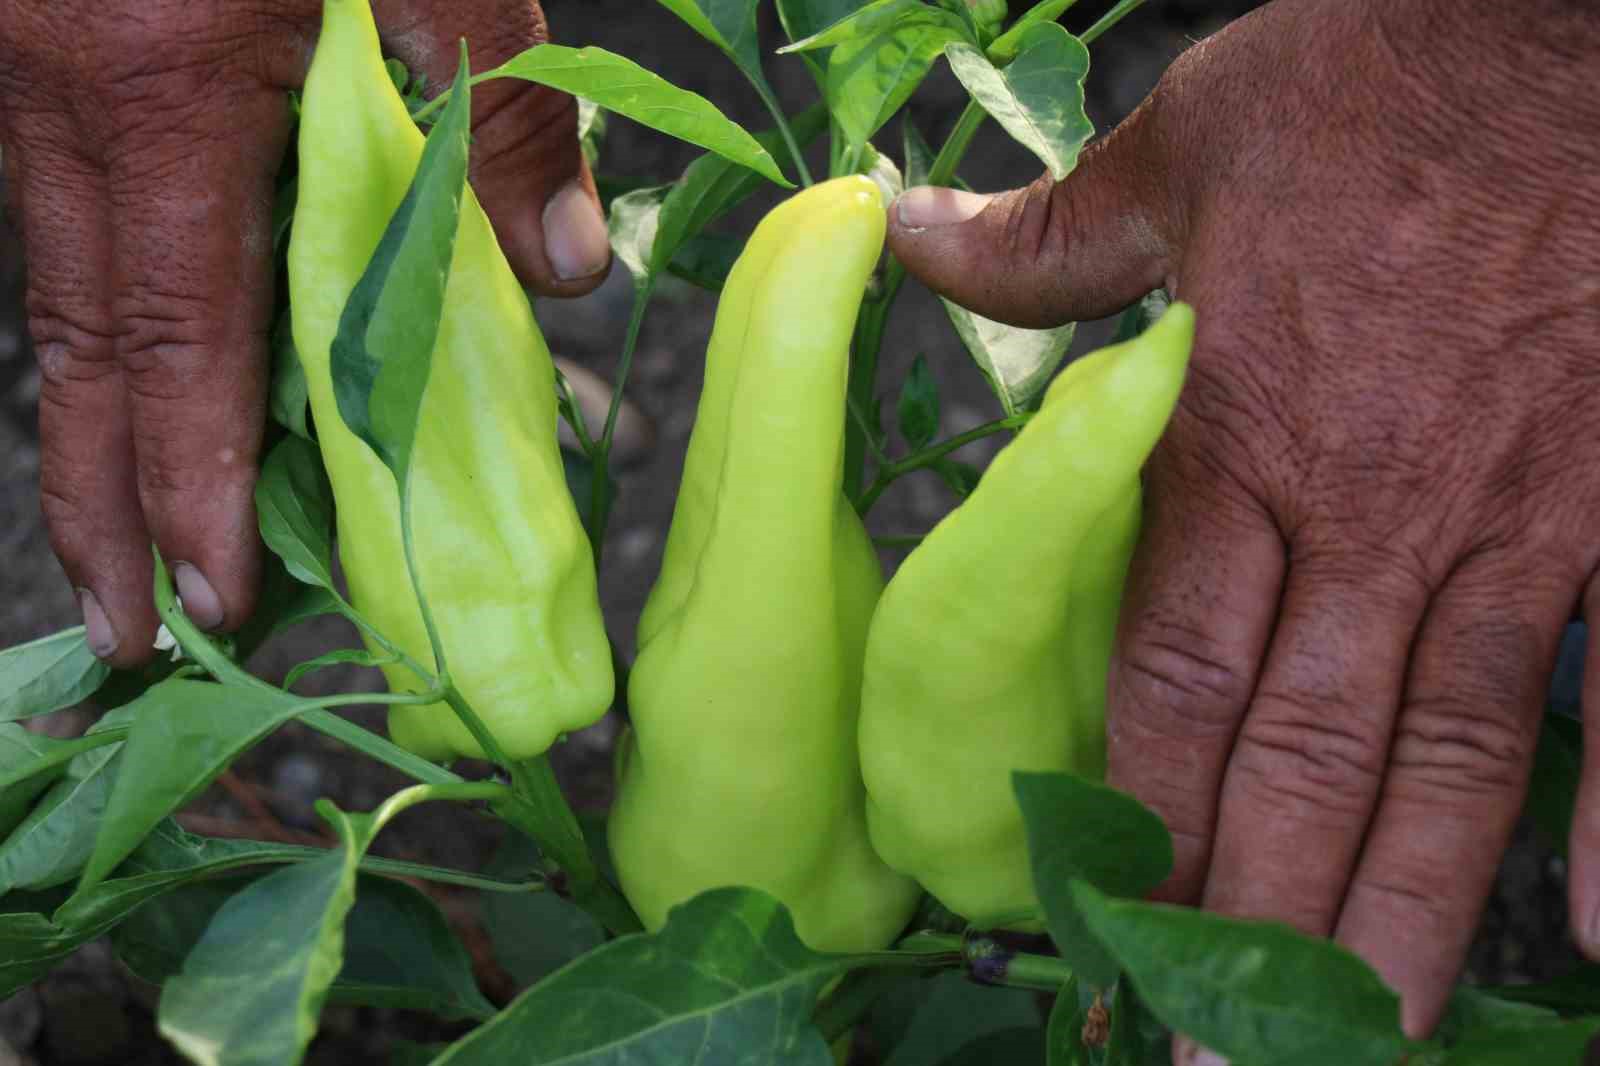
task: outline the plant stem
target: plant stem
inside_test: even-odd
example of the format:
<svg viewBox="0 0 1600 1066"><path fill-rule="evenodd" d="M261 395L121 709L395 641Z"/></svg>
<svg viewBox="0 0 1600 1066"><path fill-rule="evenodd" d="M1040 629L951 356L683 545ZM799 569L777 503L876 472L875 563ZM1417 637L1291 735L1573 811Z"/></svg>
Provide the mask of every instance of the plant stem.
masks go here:
<svg viewBox="0 0 1600 1066"><path fill-rule="evenodd" d="M1025 415L1013 415L987 423L938 443L897 461L880 465L872 484L856 501L857 512L864 516L887 487L900 477L919 469L932 465L949 454L973 442L1004 431L1020 428L1029 418Z"/></svg>
<svg viewBox="0 0 1600 1066"><path fill-rule="evenodd" d="M1059 990L1074 974L1064 960L1054 956L1009 951L987 936L964 936L947 934L919 933L901 943L915 946L918 953L926 953L933 957L943 957L951 951L957 952L965 966L985 983L1050 991Z"/></svg>
<svg viewBox="0 0 1600 1066"><path fill-rule="evenodd" d="M609 466L609 456L626 384L645 315L653 294L655 280L653 272L636 288L626 335L606 420L601 437L590 454L592 470L589 532L596 570L599 569L612 498L612 482Z"/></svg>
<svg viewBox="0 0 1600 1066"><path fill-rule="evenodd" d="M931 186L949 186L955 177L955 173L970 146L972 140L988 114L975 99L969 99L955 126L930 167L927 184Z"/></svg>
<svg viewBox="0 0 1600 1066"><path fill-rule="evenodd" d="M1097 21L1079 37L1080 41L1087 46L1143 4L1145 0L1120 0L1120 2Z"/></svg>
<svg viewBox="0 0 1600 1066"><path fill-rule="evenodd" d="M749 79L763 103L772 115L776 126L792 157L803 185L808 187L814 184L814 179L805 162L801 150L786 116L768 84L758 71L749 74Z"/></svg>

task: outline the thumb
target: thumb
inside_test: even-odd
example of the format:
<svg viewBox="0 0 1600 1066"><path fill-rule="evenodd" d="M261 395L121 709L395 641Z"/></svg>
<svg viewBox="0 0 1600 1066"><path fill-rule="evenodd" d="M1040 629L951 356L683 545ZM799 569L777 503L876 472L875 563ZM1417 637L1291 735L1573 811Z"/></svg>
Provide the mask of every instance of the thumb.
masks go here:
<svg viewBox="0 0 1600 1066"><path fill-rule="evenodd" d="M1060 183L1046 175L1026 188L988 196L935 186L914 188L901 195L890 214L890 249L911 274L942 295L986 317L1024 327L1044 328L1112 315L1168 281L1177 261L1181 217L1174 185L1168 181L1168 158L1153 96L1111 134L1085 151L1076 170Z"/></svg>

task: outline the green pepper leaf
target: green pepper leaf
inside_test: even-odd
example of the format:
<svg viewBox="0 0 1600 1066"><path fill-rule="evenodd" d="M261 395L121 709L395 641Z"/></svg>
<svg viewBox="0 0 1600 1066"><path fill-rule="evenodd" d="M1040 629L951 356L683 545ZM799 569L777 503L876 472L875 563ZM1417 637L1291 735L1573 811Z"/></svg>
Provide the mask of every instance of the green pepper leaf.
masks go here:
<svg viewBox="0 0 1600 1066"><path fill-rule="evenodd" d="M333 494L317 445L292 435L282 440L269 454L256 485L255 498L259 528L263 541L283 562L289 573L302 583L333 590L332 560Z"/></svg>
<svg viewBox="0 0 1600 1066"><path fill-rule="evenodd" d="M977 985L958 972L945 972L925 982L915 991L923 1000L883 1066L939 1066L953 1062L1025 1063L1038 1061L1043 1042L1036 994L1028 990ZM997 1041L1018 1031L1032 1034L1024 1042L1032 1054L1003 1055ZM987 1057L965 1058L962 1053L967 1049L987 1051Z"/></svg>
<svg viewBox="0 0 1600 1066"><path fill-rule="evenodd" d="M430 898L403 882L363 874L358 878L356 900L345 921L344 963L328 992L329 1003L427 1011L443 1018L487 1019L495 1012L476 986L469 957ZM239 877L225 880L191 882L166 895L159 906L140 908L110 935L118 957L139 977L158 986L180 972L184 961L222 907L248 883Z"/></svg>
<svg viewBox="0 0 1600 1066"><path fill-rule="evenodd" d="M311 433L308 418L309 390L305 372L294 344L289 312L285 311L279 318L274 328L271 343L273 365L269 409L272 420L298 437L311 440Z"/></svg>
<svg viewBox="0 0 1600 1066"><path fill-rule="evenodd" d="M986 52L990 60L997 66L1005 66L1014 59L1020 49L1023 36L1033 25L1054 21L1075 4L1077 0L1042 0L1026 12L1010 27L989 45Z"/></svg>
<svg viewBox="0 0 1600 1066"><path fill-rule="evenodd" d="M437 797L451 786L415 786L391 797L373 814L347 814L325 799L316 808L339 834L340 846L320 856L265 876L229 899L215 914L178 974L164 986L157 1013L158 1028L182 1053L197 1061L220 1064L299 1061L315 1031L320 1010L344 961L346 918L355 902L358 869L373 840L392 817L418 802Z"/></svg>
<svg viewBox="0 0 1600 1066"><path fill-rule="evenodd" d="M678 277L710 292L720 292L744 248L744 240L727 234L701 233L679 247L668 266L669 272Z"/></svg>
<svg viewBox="0 0 1600 1066"><path fill-rule="evenodd" d="M915 124L909 112L904 112L902 116L902 136L905 161L905 183L908 188L926 185L936 156Z"/></svg>
<svg viewBox="0 0 1600 1066"><path fill-rule="evenodd" d="M1015 59L1005 68L996 67L981 50L965 42L951 42L945 50L951 68L979 104L1018 142L1038 156L1058 182L1066 177L1075 166L1082 147L1095 131L1085 112L1083 84L1089 68L1089 52L1082 42L1056 23L1041 22L1023 31Z"/></svg>
<svg viewBox="0 0 1600 1066"><path fill-rule="evenodd" d="M941 299L942 303L952 324L967 350L985 376L1007 415L1013 415L1026 411L1043 392L1070 347L1075 331L1075 324L1044 330L1029 330L989 320L950 301Z"/></svg>
<svg viewBox="0 0 1600 1066"><path fill-rule="evenodd" d="M1069 774L1017 772L1012 779L1024 818L1034 882L1053 940L1079 977L1094 989L1108 988L1119 973L1116 958L1096 941L1067 888L1072 879L1081 878L1113 896L1140 897L1160 883L1172 869L1173 855L1170 839L1159 817L1122 792Z"/></svg>
<svg viewBox="0 0 1600 1066"><path fill-rule="evenodd" d="M1074 976L1064 985L1055 998L1048 1020L1046 1032L1046 1066L1089 1066L1088 1052L1082 1037L1087 1012L1079 1000L1079 980Z"/></svg>
<svg viewBox="0 0 1600 1066"><path fill-rule="evenodd" d="M553 892L486 894L482 902L483 925L492 943L496 960L523 986L531 985L606 942L605 930L597 920L575 904ZM518 879L537 876L543 870L543 859L528 837L520 833L508 833L484 872L500 877Z"/></svg>
<svg viewBox="0 0 1600 1066"><path fill-rule="evenodd" d="M801 1066L830 1066L832 1057L810 1018L821 988L844 969L848 960L817 954L800 943L787 910L773 898L753 889L725 888L705 893L673 909L660 933L629 935L602 946L545 978L520 996L491 1021L460 1040L436 1061L436 1066L562 1063L567 1066L638 1061L686 1063L779 1062Z"/></svg>
<svg viewBox="0 0 1600 1066"><path fill-rule="evenodd" d="M334 388L340 414L351 431L369 444L395 477L404 500L418 415L431 367L466 183L470 105L467 57L463 43L461 61L447 107L427 139L417 173L345 306L330 351Z"/></svg>
<svg viewBox="0 0 1600 1066"><path fill-rule="evenodd" d="M1525 805L1525 812L1530 815L1546 844L1558 855L1566 858L1576 803L1583 756L1583 727L1579 720L1553 710L1543 715L1534 768Z"/></svg>
<svg viewBox="0 0 1600 1066"><path fill-rule="evenodd" d="M864 7L870 0L777 0L777 9L785 34L792 43L812 36ZM826 92L827 49L818 49L800 54L820 89Z"/></svg>
<svg viewBox="0 0 1600 1066"><path fill-rule="evenodd" d="M624 57L593 46L575 49L549 43L532 47L501 66L483 74L479 78L514 77L550 86L596 103L614 113L716 153L740 165L748 167L782 187L792 187L771 155L754 137L701 96L676 87Z"/></svg>
<svg viewBox="0 0 1600 1066"><path fill-rule="evenodd" d="M318 670L337 665L353 665L365 667L379 667L400 661L395 656L378 656L363 648L338 648L295 665L287 674L282 684L283 689L290 689L304 677Z"/></svg>
<svg viewBox="0 0 1600 1066"><path fill-rule="evenodd" d="M1302 1066L1390 1066L1421 1046L1406 1038L1399 1028L1399 999L1358 956L1329 941L1306 936L1282 924L1231 919L1188 908L1113 899L1076 878L1068 886L1073 902L1092 935L1114 955L1149 1010L1169 1026L1236 1062L1292 1062Z"/></svg>
<svg viewBox="0 0 1600 1066"><path fill-rule="evenodd" d="M0 652L0 722L10 722L44 714L77 704L95 693L111 674L110 668L93 654L86 643L83 626L78 626Z"/></svg>
<svg viewBox="0 0 1600 1066"><path fill-rule="evenodd" d="M110 744L77 753L68 762L65 775L54 783L0 847L0 898L17 889L40 891L68 883L77 875L92 854L97 830L121 762L122 744Z"/></svg>
<svg viewBox="0 0 1600 1066"><path fill-rule="evenodd" d="M758 0L657 0L661 5L671 11L703 37L729 56L743 72L760 76L761 58L757 27Z"/></svg>
<svg viewBox="0 0 1600 1066"><path fill-rule="evenodd" d="M25 818L35 799L64 775L70 761L80 753L116 742L116 736L109 734L94 734L74 739L58 739L31 732L13 723L0 723L0 840L5 839Z"/></svg>
<svg viewBox="0 0 1600 1066"><path fill-rule="evenodd" d="M958 498L965 499L975 490L981 478L982 471L968 463L943 457L932 464L930 468L938 475Z"/></svg>
<svg viewBox="0 0 1600 1066"><path fill-rule="evenodd" d="M938 384L929 368L925 356L917 355L902 385L897 404L898 424L901 434L912 451L918 451L931 442L940 425L940 400Z"/></svg>
<svg viewBox="0 0 1600 1066"><path fill-rule="evenodd" d="M885 33L922 25L943 27L954 32L957 39L968 38L969 22L959 15L945 8L914 0L873 0L833 24L779 49L779 54L800 53L878 37Z"/></svg>
<svg viewBox="0 0 1600 1066"><path fill-rule="evenodd" d="M825 93L838 126L853 147L860 148L903 107L947 45L965 39L965 27L947 12L930 8L936 17L911 19L903 26L892 25L870 35L850 39L832 49L828 56Z"/></svg>
<svg viewBox="0 0 1600 1066"><path fill-rule="evenodd" d="M657 273L666 268L686 242L754 193L761 185L760 176L713 153L697 158L669 189L661 206L648 260L650 270ZM802 147L810 144L827 127L828 111L822 104L815 104L793 120L792 132ZM757 135L757 139L767 150L776 152L783 143L778 131L770 130Z"/></svg>
<svg viewBox="0 0 1600 1066"><path fill-rule="evenodd" d="M126 710L133 717L122 760L123 766L107 802L92 854L80 879L79 892L91 890L143 841L169 813L185 805L213 782L241 754L305 708L306 700L276 689L222 685L187 679L170 679L149 690Z"/></svg>

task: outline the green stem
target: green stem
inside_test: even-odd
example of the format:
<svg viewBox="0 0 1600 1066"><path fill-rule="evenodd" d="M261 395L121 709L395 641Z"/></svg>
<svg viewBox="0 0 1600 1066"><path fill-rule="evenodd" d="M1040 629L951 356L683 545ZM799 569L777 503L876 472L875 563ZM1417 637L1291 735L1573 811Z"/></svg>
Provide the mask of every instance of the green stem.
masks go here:
<svg viewBox="0 0 1600 1066"><path fill-rule="evenodd" d="M400 485L399 501L403 551L409 579L416 597L434 661L434 683L436 688L446 690L450 688L449 672L441 637L422 583L420 569L415 555L409 470Z"/></svg>
<svg viewBox="0 0 1600 1066"><path fill-rule="evenodd" d="M970 99L930 168L927 184L931 186L946 186L950 185L961 162L969 148L973 138L987 116L987 112L974 99Z"/></svg>
<svg viewBox="0 0 1600 1066"><path fill-rule="evenodd" d="M803 185L808 187L814 184L814 179L803 157L802 152L786 116L771 89L759 72L747 73L750 81L763 103L771 114L778 130L794 162Z"/></svg>
<svg viewBox="0 0 1600 1066"><path fill-rule="evenodd" d="M959 955L961 962L987 983L1057 992L1074 974L1066 962L1058 957L1009 951L989 937L926 933L919 933L901 942L902 947L914 949L903 954L943 958L953 951Z"/></svg>
<svg viewBox="0 0 1600 1066"><path fill-rule="evenodd" d="M1028 419L1028 415L1012 415L982 425L933 445L895 462L880 465L872 485L855 501L858 514L865 515L887 487L900 477L933 464L953 452L973 442L1004 431L1020 428Z"/></svg>
<svg viewBox="0 0 1600 1066"><path fill-rule="evenodd" d="M1145 0L1120 0L1120 2L1097 21L1079 37L1080 41L1087 46L1143 4Z"/></svg>
<svg viewBox="0 0 1600 1066"><path fill-rule="evenodd" d="M636 289L611 401L601 438L590 454L592 469L589 531L595 567L599 570L613 493L609 457L623 396L646 312L653 294L655 279L653 272Z"/></svg>

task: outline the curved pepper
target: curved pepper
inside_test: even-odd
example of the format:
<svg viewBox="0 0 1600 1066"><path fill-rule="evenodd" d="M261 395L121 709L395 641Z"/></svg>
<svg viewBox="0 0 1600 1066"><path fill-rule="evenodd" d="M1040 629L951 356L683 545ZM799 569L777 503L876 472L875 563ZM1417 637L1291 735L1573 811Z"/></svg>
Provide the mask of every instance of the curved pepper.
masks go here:
<svg viewBox="0 0 1600 1066"><path fill-rule="evenodd" d="M1140 520L1140 469L1162 433L1182 387L1193 335L1193 312L1175 303L1158 323L1134 340L1094 353L1070 365L1049 388L1040 410L986 471L974 493L913 551L890 582L871 624L865 666L859 741L872 842L889 865L915 878L947 907L980 926L1008 924L1037 917L1022 816L1012 788L1012 771L1067 771L1099 779L1105 771L1105 684L1122 589Z"/></svg>
<svg viewBox="0 0 1600 1066"><path fill-rule="evenodd" d="M512 759L544 752L561 733L591 725L610 705L615 679L598 603L592 553L568 492L558 451L553 363L525 297L470 189L464 199L429 382L422 402L412 462L412 501L418 569L438 624L454 683ZM417 169L424 142L386 72L368 0L326 0L322 32L302 97L297 208L288 259L293 333L305 369L320 445L336 498L339 551L355 605L380 632L425 666L433 666L429 641L408 579L401 539L396 485L385 465L342 422L333 392L329 353L341 312ZM437 705L392 708L388 723L395 742L427 758L482 757L483 751L447 706ZM395 690L422 690L409 670L391 665L384 672Z"/></svg>
<svg viewBox="0 0 1600 1066"><path fill-rule="evenodd" d="M884 243L885 213L875 185L853 176L815 185L776 208L757 227L724 288L707 356L705 380L660 576L643 613L628 696L633 728L619 756L620 792L610 818L609 840L625 894L649 929L661 926L670 907L712 887L739 884L765 889L791 908L800 937L819 950L859 951L887 945L909 919L919 894L913 883L886 868L868 843L855 745L861 658L872 608L882 588L881 569L863 526L841 493L845 400L850 339L864 289Z"/></svg>

